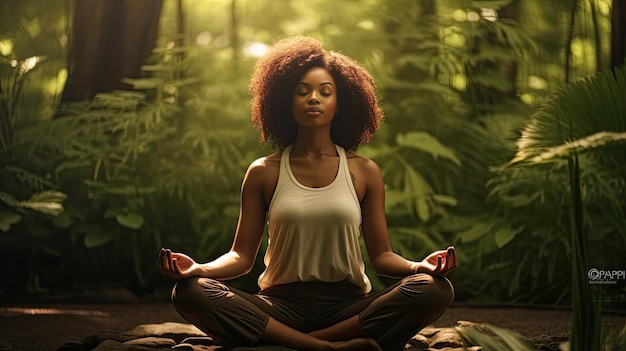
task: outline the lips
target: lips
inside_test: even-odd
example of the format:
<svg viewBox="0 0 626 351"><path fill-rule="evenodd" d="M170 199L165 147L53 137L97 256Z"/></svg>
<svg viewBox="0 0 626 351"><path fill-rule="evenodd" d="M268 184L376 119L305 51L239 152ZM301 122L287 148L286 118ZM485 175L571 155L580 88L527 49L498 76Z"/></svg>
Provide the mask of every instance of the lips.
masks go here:
<svg viewBox="0 0 626 351"><path fill-rule="evenodd" d="M305 110L305 113L317 114L321 114L323 111L321 109L314 107L312 107Z"/></svg>

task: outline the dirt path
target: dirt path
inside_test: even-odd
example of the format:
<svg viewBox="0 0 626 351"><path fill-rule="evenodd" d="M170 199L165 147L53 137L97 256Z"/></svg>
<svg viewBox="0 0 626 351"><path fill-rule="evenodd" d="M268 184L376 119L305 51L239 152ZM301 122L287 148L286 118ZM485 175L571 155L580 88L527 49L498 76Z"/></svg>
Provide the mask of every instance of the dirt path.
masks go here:
<svg viewBox="0 0 626 351"><path fill-rule="evenodd" d="M170 304L165 302L134 302L132 303L87 303L83 304L61 303L14 303L0 307L0 340L6 340L13 346L13 350L55 350L69 341L77 341L103 330L127 331L133 329L136 325L169 322L185 322ZM435 324L436 327L454 326L457 321L469 321L479 323L486 323L514 330L530 338L546 335L569 335L571 311L563 309L523 306L519 307L505 306L482 306L452 305ZM605 317L607 322L625 324L626 314L618 314Z"/></svg>

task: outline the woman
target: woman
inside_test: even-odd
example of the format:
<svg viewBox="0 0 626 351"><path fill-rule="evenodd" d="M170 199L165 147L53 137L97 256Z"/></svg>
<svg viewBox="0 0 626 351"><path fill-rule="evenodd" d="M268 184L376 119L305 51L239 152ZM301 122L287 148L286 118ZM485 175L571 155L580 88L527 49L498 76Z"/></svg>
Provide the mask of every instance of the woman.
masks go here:
<svg viewBox="0 0 626 351"><path fill-rule="evenodd" d="M159 255L159 267L162 272L178 280L172 295L173 303L183 317L227 347L266 344L277 344L300 350L400 350L413 335L439 317L453 300L453 288L445 276L459 265L454 248L434 252L421 261L408 260L391 251L384 209L384 186L380 170L374 162L348 151L370 140L384 117L376 97L376 87L369 73L350 58L338 53L325 51L318 41L300 36L279 41L257 63L251 79L252 121L259 130L262 141L271 143L278 151L251 164L243 180L239 221L231 250L214 261L200 264L184 254L162 249ZM269 237L265 260L266 269L259 278L260 293L252 294L229 287L224 281L247 274L253 268L267 220ZM402 279L385 290L370 294L371 284L365 272L359 244L362 233L372 267L377 274Z"/></svg>

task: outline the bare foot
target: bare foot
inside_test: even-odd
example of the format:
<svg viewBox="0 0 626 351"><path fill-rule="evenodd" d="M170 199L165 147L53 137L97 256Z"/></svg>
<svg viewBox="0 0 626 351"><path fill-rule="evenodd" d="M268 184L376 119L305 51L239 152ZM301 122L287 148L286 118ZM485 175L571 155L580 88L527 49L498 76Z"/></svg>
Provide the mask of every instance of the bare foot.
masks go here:
<svg viewBox="0 0 626 351"><path fill-rule="evenodd" d="M343 351L348 351L352 350L357 351L382 351L382 349L374 339L362 338L358 338L347 341L337 342L332 343L334 350Z"/></svg>

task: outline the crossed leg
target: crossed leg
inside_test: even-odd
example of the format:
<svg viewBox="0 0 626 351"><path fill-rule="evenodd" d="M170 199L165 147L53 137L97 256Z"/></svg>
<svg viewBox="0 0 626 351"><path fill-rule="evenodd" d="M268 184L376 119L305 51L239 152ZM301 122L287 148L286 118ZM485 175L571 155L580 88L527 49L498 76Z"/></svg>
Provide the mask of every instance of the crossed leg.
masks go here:
<svg viewBox="0 0 626 351"><path fill-rule="evenodd" d="M175 306L182 316L225 346L236 346L260 344L277 344L301 350L377 350L400 349L412 335L439 317L452 300L453 294L451 284L444 278L436 278L421 273L404 279L393 286L366 298L358 299L343 310L343 320L322 329L306 332L302 329L290 326L274 317L281 315L285 321L293 319L277 311L277 306L273 306L271 301L264 300L257 295L243 292L211 279L195 277L179 282L174 289L172 297ZM291 306L281 312L291 313Z"/></svg>
<svg viewBox="0 0 626 351"><path fill-rule="evenodd" d="M356 337L347 336L341 339L346 341L332 341L317 337L313 333L307 334L296 330L270 317L263 333L260 339L263 343L272 344L277 344L304 351L307 350L330 350L381 351L381 348L374 339L366 338L362 336ZM360 327L357 315L345 321L350 323L350 328L359 328L352 331L356 335L361 335Z"/></svg>

